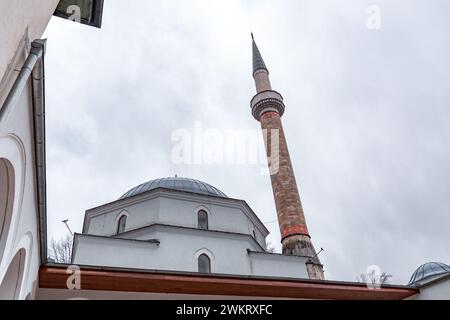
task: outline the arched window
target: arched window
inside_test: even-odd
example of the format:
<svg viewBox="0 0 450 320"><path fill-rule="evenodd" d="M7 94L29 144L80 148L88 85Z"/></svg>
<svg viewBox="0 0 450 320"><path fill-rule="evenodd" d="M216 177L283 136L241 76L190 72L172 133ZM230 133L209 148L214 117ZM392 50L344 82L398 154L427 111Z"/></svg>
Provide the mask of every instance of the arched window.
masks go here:
<svg viewBox="0 0 450 320"><path fill-rule="evenodd" d="M206 211L202 210L201 209L198 213L198 228L204 230L208 230L208 215Z"/></svg>
<svg viewBox="0 0 450 320"><path fill-rule="evenodd" d="M211 265L210 258L205 254L201 254L198 258L198 272L201 273L211 273Z"/></svg>
<svg viewBox="0 0 450 320"><path fill-rule="evenodd" d="M117 229L117 234L120 234L125 232L126 225L126 221L127 217L128 216L124 215L122 216L121 216L118 222Z"/></svg>
<svg viewBox="0 0 450 320"><path fill-rule="evenodd" d="M253 232L253 237L256 241L256 234L254 230L253 230L252 234Z"/></svg>

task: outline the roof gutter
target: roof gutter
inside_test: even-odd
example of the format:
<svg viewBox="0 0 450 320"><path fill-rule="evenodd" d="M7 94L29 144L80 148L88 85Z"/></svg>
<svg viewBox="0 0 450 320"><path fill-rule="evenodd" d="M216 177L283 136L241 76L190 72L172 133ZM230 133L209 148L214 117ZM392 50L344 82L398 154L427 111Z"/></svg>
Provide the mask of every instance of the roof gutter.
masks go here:
<svg viewBox="0 0 450 320"><path fill-rule="evenodd" d="M36 177L39 220L39 228L40 248L41 264L47 264L47 219L46 214L47 210L46 187L46 172L45 129L45 87L44 58L46 47L46 39L41 40L35 40L31 45L33 50L40 53L40 59L38 59L32 73L32 86L34 127L35 147Z"/></svg>

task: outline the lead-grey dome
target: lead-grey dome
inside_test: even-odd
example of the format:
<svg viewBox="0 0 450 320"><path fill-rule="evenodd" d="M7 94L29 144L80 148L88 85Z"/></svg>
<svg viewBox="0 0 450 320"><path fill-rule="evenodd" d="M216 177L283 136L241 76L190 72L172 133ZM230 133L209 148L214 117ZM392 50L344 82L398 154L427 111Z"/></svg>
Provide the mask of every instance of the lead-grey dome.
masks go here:
<svg viewBox="0 0 450 320"><path fill-rule="evenodd" d="M159 188L162 188L188 192L225 198L229 198L223 192L207 183L195 179L175 177L171 177L169 178L162 178L149 181L142 184L130 190L121 197L120 199L131 197L145 192Z"/></svg>
<svg viewBox="0 0 450 320"><path fill-rule="evenodd" d="M409 282L410 285L418 283L422 281L439 275L450 274L450 266L447 265L443 263L435 262L430 262L422 265L414 272Z"/></svg>

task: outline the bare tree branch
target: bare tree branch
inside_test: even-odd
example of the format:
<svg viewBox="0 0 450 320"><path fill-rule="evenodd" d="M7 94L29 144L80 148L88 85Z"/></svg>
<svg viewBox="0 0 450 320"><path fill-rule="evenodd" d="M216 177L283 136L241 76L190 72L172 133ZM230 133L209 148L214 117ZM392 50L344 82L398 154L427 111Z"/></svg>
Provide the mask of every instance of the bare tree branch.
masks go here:
<svg viewBox="0 0 450 320"><path fill-rule="evenodd" d="M373 270L369 273L363 273L359 276L357 277L357 281L361 283L364 283L374 285L379 285L388 284L389 280L392 276L393 275L386 273L388 272L384 272L380 275L379 275L374 271L376 270Z"/></svg>
<svg viewBox="0 0 450 320"><path fill-rule="evenodd" d="M270 253L274 253L275 252L275 248L270 241L267 240L266 243L266 252Z"/></svg>
<svg viewBox="0 0 450 320"><path fill-rule="evenodd" d="M49 254L49 258L55 262L58 263L70 264L71 262L72 248L73 238L71 235L67 235L67 236L63 238L58 241L52 240L50 246L48 250Z"/></svg>

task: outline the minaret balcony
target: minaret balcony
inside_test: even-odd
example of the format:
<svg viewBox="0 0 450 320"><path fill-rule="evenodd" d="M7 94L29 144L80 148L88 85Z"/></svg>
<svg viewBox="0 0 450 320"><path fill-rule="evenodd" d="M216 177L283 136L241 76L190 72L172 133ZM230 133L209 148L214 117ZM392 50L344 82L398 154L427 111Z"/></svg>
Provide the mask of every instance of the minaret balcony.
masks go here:
<svg viewBox="0 0 450 320"><path fill-rule="evenodd" d="M268 90L257 93L252 99L251 102L252 114L255 118L258 122L260 118L265 112L277 112L281 117L284 113L285 107L283 102L283 98L281 94L275 91L271 90Z"/></svg>

